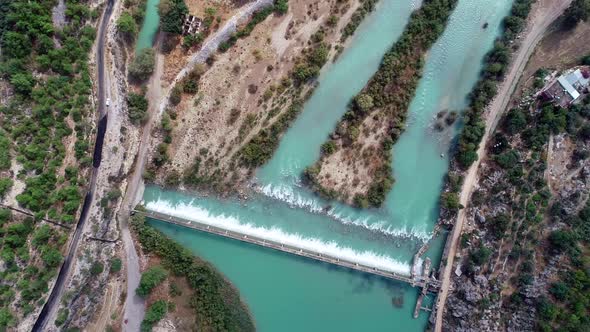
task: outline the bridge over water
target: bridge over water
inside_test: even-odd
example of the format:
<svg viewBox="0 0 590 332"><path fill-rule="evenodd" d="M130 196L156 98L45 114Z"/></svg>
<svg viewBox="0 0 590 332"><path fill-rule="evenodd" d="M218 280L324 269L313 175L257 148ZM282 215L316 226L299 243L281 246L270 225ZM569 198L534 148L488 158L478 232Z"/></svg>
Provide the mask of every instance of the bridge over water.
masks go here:
<svg viewBox="0 0 590 332"><path fill-rule="evenodd" d="M394 272L335 257L322 253L289 245L236 232L213 226L194 220L190 220L157 212L147 210L145 211L133 210L132 214L139 214L154 219L216 235L264 247L311 259L355 270L406 283L414 287L422 288L423 292L428 292L437 293L440 287L440 281L429 277L429 268L424 275L417 275L409 276Z"/></svg>

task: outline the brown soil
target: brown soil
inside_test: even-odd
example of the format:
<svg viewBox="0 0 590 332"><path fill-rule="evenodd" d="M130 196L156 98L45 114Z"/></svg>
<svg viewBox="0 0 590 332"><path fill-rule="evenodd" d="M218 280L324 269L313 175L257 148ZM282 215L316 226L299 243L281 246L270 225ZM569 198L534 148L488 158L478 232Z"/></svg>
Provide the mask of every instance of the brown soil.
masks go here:
<svg viewBox="0 0 590 332"><path fill-rule="evenodd" d="M387 126L380 125L378 120L373 117L367 117L363 122L360 128L360 136L351 148L341 148L335 153L323 159L321 170L317 178L322 187L333 189L342 194L341 198L345 201L351 202L355 194L366 194L375 176L375 174L386 161L381 151L382 140L387 136Z"/></svg>
<svg viewBox="0 0 590 332"><path fill-rule="evenodd" d="M240 8L234 5L232 1L224 0L190 0L185 2L189 9L189 13L203 19L205 15L205 10L208 8L212 8L216 10L216 15L220 20L214 22L209 34L213 33L229 19ZM191 54L195 51L195 48L189 49L182 48L182 38L179 36L175 38L178 42L175 48L170 53L165 56L164 65L164 72L162 78L164 82L169 84L176 76L181 69L186 65L186 61Z"/></svg>
<svg viewBox="0 0 590 332"><path fill-rule="evenodd" d="M590 48L587 46L590 45L590 23L586 22L582 22L574 29L570 31L566 31L556 28L550 33L543 38L535 50L528 63L523 74L523 80L519 84L516 91L521 91L523 87L530 87L534 79L534 75L537 70L541 68L560 70L566 69L579 62L580 58L590 53Z"/></svg>
<svg viewBox="0 0 590 332"><path fill-rule="evenodd" d="M163 318L161 322L168 321L173 325L176 331L193 331L196 324L195 320L196 318L195 313L190 304L190 300L193 294L192 289L184 277L178 277L171 274L162 283L153 289L146 302L147 307L159 300L163 300L174 304L174 309L168 311L167 315ZM146 269L153 266L160 265L161 261L158 257L150 256ZM170 288L174 283L182 293L179 295L171 295Z"/></svg>
<svg viewBox="0 0 590 332"><path fill-rule="evenodd" d="M314 0L305 0L290 3L289 13L281 16L272 15L263 22L258 24L250 36L240 40L225 53L218 53L215 61L200 79L199 92L194 95L184 94L181 103L172 110L176 115L172 137L168 152L171 162L167 164L166 169L159 172L161 179L173 170L181 174L199 157L208 169L209 175L216 170L220 170L222 179L238 181L248 179L249 171L242 169L236 169L232 163L237 151L260 130L274 121L277 115L284 111L289 103L286 91L279 98L277 90L294 65L294 61L301 53L313 33L323 26L326 30L324 41L335 44L339 40L342 22L336 27L326 29L324 23L337 0L321 2ZM355 0L349 0L351 3L341 21L347 20L357 5ZM304 93L310 86L304 86L296 93Z"/></svg>

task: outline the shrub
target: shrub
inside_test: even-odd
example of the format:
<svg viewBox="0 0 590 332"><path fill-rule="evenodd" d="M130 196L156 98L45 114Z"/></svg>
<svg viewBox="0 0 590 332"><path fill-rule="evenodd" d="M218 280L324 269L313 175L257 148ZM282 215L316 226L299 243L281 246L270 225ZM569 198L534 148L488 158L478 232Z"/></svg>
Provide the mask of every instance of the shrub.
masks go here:
<svg viewBox="0 0 590 332"><path fill-rule="evenodd" d="M93 263L90 269L90 273L92 276L96 276L101 274L104 271L104 267L102 263L97 261Z"/></svg>
<svg viewBox="0 0 590 332"><path fill-rule="evenodd" d="M129 67L129 72L132 78L143 81L149 78L153 72L155 65L155 51L151 48L147 48L139 51L139 52L136 56L132 62Z"/></svg>
<svg viewBox="0 0 590 332"><path fill-rule="evenodd" d="M137 25L135 20L129 12L123 12L117 21L117 30L123 35L125 39L130 41L134 39L137 32Z"/></svg>
<svg viewBox="0 0 590 332"><path fill-rule="evenodd" d="M168 309L167 302L163 300L159 300L150 305L145 314L144 319L141 324L141 332L148 332L152 330L152 327L166 315Z"/></svg>
<svg viewBox="0 0 590 332"><path fill-rule="evenodd" d="M122 268L122 262L120 258L113 258L111 261L110 271L111 273L115 273L119 272Z"/></svg>
<svg viewBox="0 0 590 332"><path fill-rule="evenodd" d="M175 106L177 105L181 102L182 98L182 91L180 87L179 86L175 86L171 91L170 98L170 103Z"/></svg>
<svg viewBox="0 0 590 332"><path fill-rule="evenodd" d="M153 288L154 288L164 281L168 275L167 271L163 267L159 266L154 266L143 272L140 281L139 285L136 290L137 295L144 297L150 294Z"/></svg>
<svg viewBox="0 0 590 332"><path fill-rule="evenodd" d="M148 112L147 114L148 106L148 102L146 98L142 95L131 92L129 93L127 98L128 112L128 116L132 123L137 124L147 121Z"/></svg>

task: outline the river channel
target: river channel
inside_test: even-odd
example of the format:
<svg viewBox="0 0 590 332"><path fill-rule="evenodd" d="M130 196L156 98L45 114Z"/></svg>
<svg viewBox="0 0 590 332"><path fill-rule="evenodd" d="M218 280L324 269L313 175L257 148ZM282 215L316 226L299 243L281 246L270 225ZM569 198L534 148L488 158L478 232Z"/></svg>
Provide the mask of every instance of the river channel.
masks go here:
<svg viewBox="0 0 590 332"><path fill-rule="evenodd" d="M346 109L347 103L364 85L377 68L382 56L402 32L411 12L419 3L397 0L381 0L376 9L361 25L350 44L336 62L326 67L319 79L319 86L305 106L304 111L285 135L273 159L258 171L254 180L257 193L245 200L192 196L151 186L146 188L143 202L148 209L197 220L270 239L296 245L401 273L409 273L413 255L431 235L438 213L438 200L444 175L448 167L448 147L458 128L452 127L440 132L433 129L435 115L442 110L463 110L466 105L466 97L478 78L482 60L500 31L501 21L511 8L512 0L460 0L443 35L429 52L423 76L409 110L408 128L393 149L393 170L396 181L383 209L361 211L337 203L320 200L300 184L301 171L317 159L320 147ZM418 291L405 285L312 261L152 220L153 225L216 266L237 286L250 309L259 331L421 331L427 325L428 313L423 311L418 319L411 318ZM435 240L428 254L437 268L444 237ZM149 28L147 14L142 31Z"/></svg>

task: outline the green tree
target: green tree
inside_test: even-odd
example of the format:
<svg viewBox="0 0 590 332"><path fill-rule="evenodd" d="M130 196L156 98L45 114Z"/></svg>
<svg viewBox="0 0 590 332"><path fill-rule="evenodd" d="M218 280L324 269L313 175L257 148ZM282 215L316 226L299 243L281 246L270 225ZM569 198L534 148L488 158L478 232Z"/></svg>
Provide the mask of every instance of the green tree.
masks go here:
<svg viewBox="0 0 590 332"><path fill-rule="evenodd" d="M182 32L183 17L188 13L188 9L184 1L185 0L162 0L160 3L158 8L160 16L161 28L162 31L175 34L181 34Z"/></svg>
<svg viewBox="0 0 590 332"><path fill-rule="evenodd" d="M151 305L146 312L144 319L141 324L141 332L148 332L152 330L153 325L162 319L166 315L168 308L167 302L163 300L158 300Z"/></svg>
<svg viewBox="0 0 590 332"><path fill-rule="evenodd" d="M457 193L453 192L446 192L441 195L441 203L444 208L451 210L457 210L463 208L463 207L460 203L459 196Z"/></svg>
<svg viewBox="0 0 590 332"><path fill-rule="evenodd" d="M564 14L564 19L563 23L565 28L570 29L576 27L579 22L583 21L587 21L590 15L590 0L574 0L567 9Z"/></svg>
<svg viewBox="0 0 590 332"><path fill-rule="evenodd" d="M367 112L371 110L374 106L373 98L370 94L362 93L355 98L355 102L358 108L361 112Z"/></svg>
<svg viewBox="0 0 590 332"><path fill-rule="evenodd" d="M137 124L142 123L146 121L148 116L147 109L148 111L148 100L142 95L131 92L129 93L127 98L128 114L129 118L133 124Z"/></svg>
<svg viewBox="0 0 590 332"><path fill-rule="evenodd" d="M6 330L7 327L11 327L15 323L15 319L14 317L7 307L2 307L4 308L0 308L0 330Z"/></svg>
<svg viewBox="0 0 590 332"><path fill-rule="evenodd" d="M29 95L34 87L34 79L31 74L25 73L17 73L11 77L10 82L13 85L16 92L22 95Z"/></svg>
<svg viewBox="0 0 590 332"><path fill-rule="evenodd" d="M104 266L101 262L95 261L92 265L90 269L90 273L92 276L96 276L101 274L104 270Z"/></svg>
<svg viewBox="0 0 590 332"><path fill-rule="evenodd" d="M163 267L159 266L154 266L143 272L140 281L139 285L136 290L136 293L140 296L144 297L150 294L153 288L157 286L166 279L168 273Z"/></svg>
<svg viewBox="0 0 590 332"><path fill-rule="evenodd" d="M42 253L41 257L44 263L49 267L57 267L62 260L63 258L62 254L55 248L46 246L42 248Z"/></svg>
<svg viewBox="0 0 590 332"><path fill-rule="evenodd" d="M8 192L11 188L13 184L13 183L12 179L8 178L0 178L0 198L3 198Z"/></svg>
<svg viewBox="0 0 590 332"><path fill-rule="evenodd" d="M129 72L131 76L135 79L143 81L149 78L153 72L155 65L155 51L151 48L147 48L139 51L139 52L132 62L129 67Z"/></svg>
<svg viewBox="0 0 590 332"><path fill-rule="evenodd" d="M117 28L119 32L123 35L126 40L130 41L134 39L137 33L138 28L135 20L131 14L127 12L123 12L117 21Z"/></svg>
<svg viewBox="0 0 590 332"><path fill-rule="evenodd" d="M115 273L119 272L122 268L122 262L120 258L113 258L111 261L110 271L111 273Z"/></svg>

